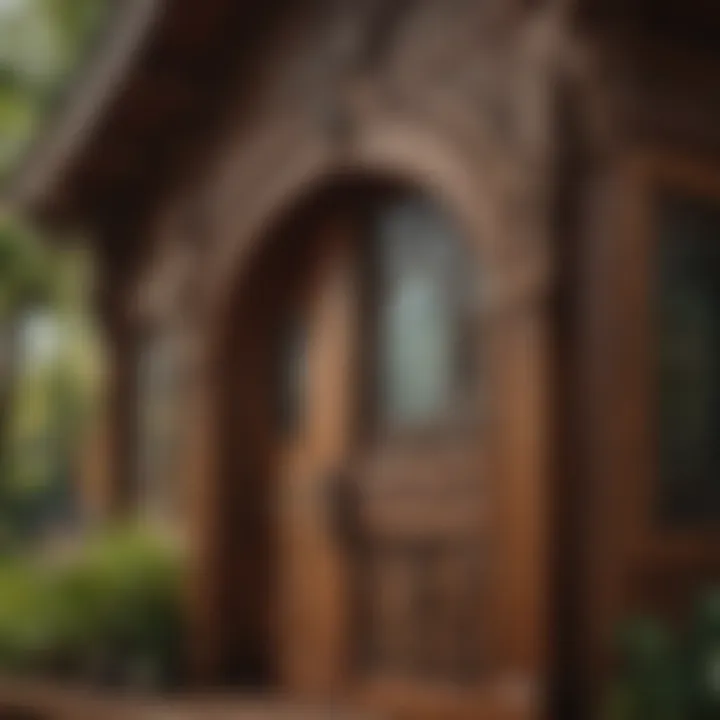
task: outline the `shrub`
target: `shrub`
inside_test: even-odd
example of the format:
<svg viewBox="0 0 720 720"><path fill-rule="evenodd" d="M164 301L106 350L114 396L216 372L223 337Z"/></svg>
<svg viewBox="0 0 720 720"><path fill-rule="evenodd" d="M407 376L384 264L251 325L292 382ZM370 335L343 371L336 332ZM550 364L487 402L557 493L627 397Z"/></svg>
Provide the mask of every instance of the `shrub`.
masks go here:
<svg viewBox="0 0 720 720"><path fill-rule="evenodd" d="M42 629L45 625L39 621L45 619L40 607L43 597L38 576L28 564L15 560L5 560L0 567L0 664L6 671L18 672L32 665L38 653L42 638Z"/></svg>
<svg viewBox="0 0 720 720"><path fill-rule="evenodd" d="M606 720L717 720L720 716L720 590L712 590L704 593L698 600L686 626L674 632L660 620L649 616L635 618L624 624L618 636L617 648L618 656L617 671L612 683L605 711Z"/></svg>
<svg viewBox="0 0 720 720"><path fill-rule="evenodd" d="M127 529L108 533L89 542L78 552L59 561L25 561L13 563L0 572L0 669L7 671L39 672L83 677L92 681L155 686L168 684L178 679L182 632L180 571L177 553L167 544L143 531Z"/></svg>
<svg viewBox="0 0 720 720"><path fill-rule="evenodd" d="M683 693L678 671L674 641L669 631L661 621L651 617L637 617L627 622L621 629L617 640L618 658L618 674L613 684L607 714L609 720L687 720L683 706Z"/></svg>
<svg viewBox="0 0 720 720"><path fill-rule="evenodd" d="M688 701L689 712L693 719L707 720L720 718L720 589L705 594L697 603L693 614L684 652L684 665L687 669Z"/></svg>

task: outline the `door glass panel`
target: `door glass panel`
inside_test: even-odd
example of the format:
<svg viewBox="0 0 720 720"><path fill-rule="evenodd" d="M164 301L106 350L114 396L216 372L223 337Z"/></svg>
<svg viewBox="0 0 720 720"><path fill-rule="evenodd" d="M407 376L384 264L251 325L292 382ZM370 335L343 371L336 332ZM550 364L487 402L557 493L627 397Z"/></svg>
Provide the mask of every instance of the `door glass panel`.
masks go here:
<svg viewBox="0 0 720 720"><path fill-rule="evenodd" d="M660 508L663 519L673 525L720 523L720 205L688 197L665 196L661 208L659 285L660 393Z"/></svg>
<svg viewBox="0 0 720 720"><path fill-rule="evenodd" d="M463 264L460 257L460 241L447 220L437 208L420 198L412 198L384 207L377 220L377 249L380 302L378 323L379 343L379 402L381 421L393 427L416 427L438 422L448 417L457 398L460 357L460 330L459 317Z"/></svg>

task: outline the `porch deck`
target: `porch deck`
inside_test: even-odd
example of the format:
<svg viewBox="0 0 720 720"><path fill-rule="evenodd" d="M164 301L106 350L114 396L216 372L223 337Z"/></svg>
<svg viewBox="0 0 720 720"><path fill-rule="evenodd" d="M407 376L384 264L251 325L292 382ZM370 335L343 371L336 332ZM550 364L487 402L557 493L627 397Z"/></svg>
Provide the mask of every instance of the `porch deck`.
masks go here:
<svg viewBox="0 0 720 720"><path fill-rule="evenodd" d="M21 680L0 680L0 719L6 720L377 720L367 713L331 705L318 705L297 702L281 698L230 694L178 695L164 699L144 697L135 694L96 690L53 683Z"/></svg>

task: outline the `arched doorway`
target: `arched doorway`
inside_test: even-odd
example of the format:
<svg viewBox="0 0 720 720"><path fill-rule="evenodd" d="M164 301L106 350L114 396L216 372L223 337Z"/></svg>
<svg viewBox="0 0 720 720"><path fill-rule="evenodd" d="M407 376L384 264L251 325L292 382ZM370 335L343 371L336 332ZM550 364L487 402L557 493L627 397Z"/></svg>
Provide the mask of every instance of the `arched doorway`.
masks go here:
<svg viewBox="0 0 720 720"><path fill-rule="evenodd" d="M540 559L539 527L537 429L536 347L532 324L499 328L497 314L483 303L487 275L493 271L476 239L431 195L403 184L336 178L302 199L277 225L245 266L227 326L221 424L224 605L229 663L237 673L301 697L332 698L401 712L404 717L484 717L510 711L514 717L533 717L542 670L538 620L542 603L534 576L525 580L518 574ZM521 452L521 463L507 462L511 452Z"/></svg>

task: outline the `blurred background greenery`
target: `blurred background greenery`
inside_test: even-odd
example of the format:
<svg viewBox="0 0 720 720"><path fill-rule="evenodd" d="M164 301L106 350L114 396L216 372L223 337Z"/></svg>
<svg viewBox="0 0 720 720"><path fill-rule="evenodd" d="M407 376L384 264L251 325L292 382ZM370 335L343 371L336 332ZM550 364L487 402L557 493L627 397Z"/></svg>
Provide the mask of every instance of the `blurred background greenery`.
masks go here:
<svg viewBox="0 0 720 720"><path fill-rule="evenodd" d="M1 186L12 180L13 173L47 122L52 122L53 109L92 46L111 3L107 0L0 0L0 674L29 673L93 682L156 687L177 681L181 632L181 573L176 550L158 535L131 525L120 528L90 528L85 522L76 496L88 437L100 405L103 367L102 346L92 313L93 267L80 237L54 237L1 205Z"/></svg>
<svg viewBox="0 0 720 720"><path fill-rule="evenodd" d="M93 415L102 364L100 347L89 309L93 269L77 238L64 238L62 243L35 228L0 205L0 554L11 552L42 534L48 528L78 520L72 484L79 465L84 430ZM6 183L39 133L92 45L110 4L105 0L0 0L0 183Z"/></svg>
<svg viewBox="0 0 720 720"><path fill-rule="evenodd" d="M87 50L109 5L108 0L0 0L0 177L7 175L21 156L48 112L67 86L67 82Z"/></svg>

